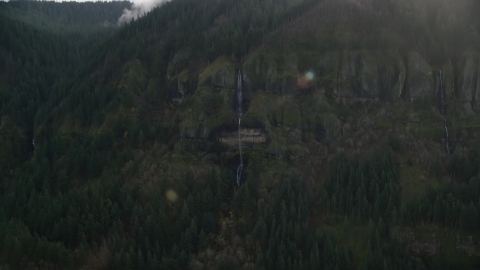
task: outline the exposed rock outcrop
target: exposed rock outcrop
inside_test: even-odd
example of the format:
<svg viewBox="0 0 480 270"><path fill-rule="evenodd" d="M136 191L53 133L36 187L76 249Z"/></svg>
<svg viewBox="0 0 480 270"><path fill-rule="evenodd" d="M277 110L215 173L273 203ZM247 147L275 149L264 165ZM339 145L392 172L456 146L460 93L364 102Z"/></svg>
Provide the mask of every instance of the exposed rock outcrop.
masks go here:
<svg viewBox="0 0 480 270"><path fill-rule="evenodd" d="M327 73L332 74L332 78L334 83L330 85L332 96L339 100L346 101L361 102L383 98L398 98L402 96L406 75L406 68L400 55L397 53L382 55L380 52L375 54L364 51L359 52L355 51L351 52L345 51L341 53L331 52L326 54L324 59Z"/></svg>
<svg viewBox="0 0 480 270"><path fill-rule="evenodd" d="M215 89L223 89L221 88L235 89L236 79L236 70L234 64L229 61L222 58L219 58L214 62L207 67L199 76L199 86L209 86Z"/></svg>
<svg viewBox="0 0 480 270"><path fill-rule="evenodd" d="M442 70L446 106L457 104L465 105L470 112L474 110L473 106L480 97L480 79L479 57L475 54L466 54L458 74L454 76L454 65L449 61L433 69L424 57L414 51L403 56L397 51L372 52L368 51L348 51L319 54L318 66L311 66L316 76L308 80L312 90L308 91L299 83L302 76L296 53L280 55L268 52L253 55L242 64L242 81L245 85L245 99L247 103L242 117L241 142L248 145L270 142L264 154L279 157L292 155L300 158L304 153L303 149L295 146L291 151L286 147L298 142L309 143L314 141L334 147L347 131L343 126L345 119L336 114L325 99L325 95L331 95L337 100L345 103L376 102L381 99L391 99L404 98L411 101L424 99L437 102L439 86L438 70ZM233 132L235 95L235 65L232 61L221 58L210 65L199 75L199 86L190 102L194 102L181 114L179 128L182 141L206 141L223 144L223 147L236 147L238 143L238 132ZM372 143L379 138L371 135L371 130L360 127L357 131L359 137L363 137L356 142L345 140L346 145L353 148ZM182 76L178 75L176 86L178 93L181 89L180 81ZM409 117L409 123L419 123L419 117ZM392 129L392 125L387 125L386 129Z"/></svg>
<svg viewBox="0 0 480 270"><path fill-rule="evenodd" d="M397 228L399 227L391 229L391 238L394 239L400 243L404 243L408 245L410 249L416 253L426 253L430 255L434 254L438 251L440 247L440 243L434 238L426 240L421 240L415 239L415 235L412 229L408 228Z"/></svg>
<svg viewBox="0 0 480 270"><path fill-rule="evenodd" d="M294 94L297 89L298 72L297 57L295 54L291 54L278 59L276 56L265 55L267 56L253 56L245 62L242 69L244 70L244 78L246 89L247 90L255 91L261 89L267 92L279 94L279 95L290 96Z"/></svg>
<svg viewBox="0 0 480 270"><path fill-rule="evenodd" d="M408 58L408 70L406 92L408 100L409 99L412 101L421 98L434 98L435 89L434 85L432 68L424 58L417 53L411 53Z"/></svg>
<svg viewBox="0 0 480 270"><path fill-rule="evenodd" d="M341 65L339 66L336 85L337 84L334 94L336 97L345 99L360 98L374 99L378 97L379 95L378 74L377 65L373 57L366 53L350 52L346 51L341 54Z"/></svg>
<svg viewBox="0 0 480 270"><path fill-rule="evenodd" d="M477 86L480 82L477 82L478 74L480 74L479 63L479 55L471 53L466 53L462 65L462 71L460 81L459 99L462 104L464 111L468 114L473 114L473 109L472 105L479 99L476 98L480 96L477 92L478 90Z"/></svg>
<svg viewBox="0 0 480 270"><path fill-rule="evenodd" d="M387 98L394 98L394 99L402 97L403 92L406 78L407 74L405 65L399 53L396 53L391 62L396 65L385 67L386 72L387 71L383 80L389 83L384 83L382 86L382 95ZM379 80L382 81L381 74Z"/></svg>
<svg viewBox="0 0 480 270"><path fill-rule="evenodd" d="M259 129L246 128L242 128L240 131L240 139L242 143L248 144L252 144L263 143L267 142L267 135L263 130ZM235 146L238 145L238 140L239 136L237 131L233 132L226 132L220 135L218 140L220 141L218 142L224 143L231 146Z"/></svg>
<svg viewBox="0 0 480 270"><path fill-rule="evenodd" d="M478 104L479 101L480 103L480 56L479 59L477 70L477 81L474 98L476 104Z"/></svg>
<svg viewBox="0 0 480 270"><path fill-rule="evenodd" d="M432 240L428 241L416 241L412 243L411 242L410 248L416 253L425 253L431 255L437 254L436 253L440 247L439 242L434 239Z"/></svg>
<svg viewBox="0 0 480 270"><path fill-rule="evenodd" d="M213 75L210 79L210 83L212 87L219 88L225 88L234 89L235 85L235 72L232 66L230 65L225 65Z"/></svg>
<svg viewBox="0 0 480 270"><path fill-rule="evenodd" d="M453 67L451 62L447 62L441 67L443 77L444 95L445 100L447 103L454 97L455 77L454 79ZM436 81L435 94L438 95L439 85L439 79L437 75L436 77Z"/></svg>
<svg viewBox="0 0 480 270"><path fill-rule="evenodd" d="M185 139L207 139L210 134L210 128L207 124L205 117L201 114L199 115L192 115L187 117L179 126L180 132L180 136Z"/></svg>
<svg viewBox="0 0 480 270"><path fill-rule="evenodd" d="M361 95L365 95L365 97L370 98L378 98L380 93L379 88L379 82L378 84L379 79L377 67L377 63L373 57L369 57L364 54L360 54L361 64L360 78L361 78L360 84L361 88Z"/></svg>
<svg viewBox="0 0 480 270"><path fill-rule="evenodd" d="M343 52L341 58L341 64L339 68L337 79L337 86L334 92L334 96L340 98L346 98L348 99L361 97L359 86L359 81L357 75L357 70L360 69L360 59L353 54L347 52Z"/></svg>
<svg viewBox="0 0 480 270"><path fill-rule="evenodd" d="M292 95L297 88L297 76L290 74L280 74L276 66L269 66L267 72L267 79L265 83L265 89L267 92L271 92L282 95ZM296 66L295 69L296 72ZM294 68L289 68L292 69Z"/></svg>
<svg viewBox="0 0 480 270"><path fill-rule="evenodd" d="M182 103L186 94L187 94L187 85L188 77L186 69L179 74L179 75L174 77L170 83L168 87L168 91L170 98L173 102L180 103Z"/></svg>
<svg viewBox="0 0 480 270"><path fill-rule="evenodd" d="M463 250L470 256L480 256L480 249L478 245L472 241L467 241L469 242L459 242L456 244L456 248L462 250Z"/></svg>

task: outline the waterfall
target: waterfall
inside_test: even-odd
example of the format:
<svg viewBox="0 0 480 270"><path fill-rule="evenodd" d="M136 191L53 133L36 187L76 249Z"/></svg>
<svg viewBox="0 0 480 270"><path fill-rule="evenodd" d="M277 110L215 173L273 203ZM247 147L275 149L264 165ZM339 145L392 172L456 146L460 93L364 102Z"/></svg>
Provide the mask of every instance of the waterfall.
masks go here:
<svg viewBox="0 0 480 270"><path fill-rule="evenodd" d="M443 79L442 72L440 69L439 78L440 86L439 90L441 99L440 105L441 103L441 114L443 119L445 132L445 148L447 153L450 154L449 143L449 134L447 126L447 121L445 115L445 105L444 94Z"/></svg>
<svg viewBox="0 0 480 270"><path fill-rule="evenodd" d="M243 100L243 96L242 79L240 70L239 70L237 78L237 108L236 108L238 120L238 139L239 149L240 159L240 163L237 169L237 185L240 186L241 176L243 168L242 146L241 143L241 119L243 112L242 104Z"/></svg>

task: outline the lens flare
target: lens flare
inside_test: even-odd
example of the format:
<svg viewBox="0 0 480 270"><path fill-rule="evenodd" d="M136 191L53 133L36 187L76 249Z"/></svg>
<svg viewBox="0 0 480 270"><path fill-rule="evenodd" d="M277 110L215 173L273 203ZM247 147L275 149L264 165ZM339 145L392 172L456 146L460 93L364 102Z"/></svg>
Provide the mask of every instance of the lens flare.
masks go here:
<svg viewBox="0 0 480 270"><path fill-rule="evenodd" d="M314 73L312 71L308 71L305 76L309 81L314 79Z"/></svg>
<svg viewBox="0 0 480 270"><path fill-rule="evenodd" d="M297 81L298 86L302 88L304 88L308 86L308 81L306 77L305 76L301 76Z"/></svg>
<svg viewBox="0 0 480 270"><path fill-rule="evenodd" d="M176 202L176 201L178 198L178 196L176 192L172 190L168 190L165 194L166 199L171 202Z"/></svg>
<svg viewBox="0 0 480 270"><path fill-rule="evenodd" d="M309 86L309 82L313 80L315 75L314 75L313 71L309 71L305 73L305 75L299 77L297 81L298 86L301 88L305 88Z"/></svg>

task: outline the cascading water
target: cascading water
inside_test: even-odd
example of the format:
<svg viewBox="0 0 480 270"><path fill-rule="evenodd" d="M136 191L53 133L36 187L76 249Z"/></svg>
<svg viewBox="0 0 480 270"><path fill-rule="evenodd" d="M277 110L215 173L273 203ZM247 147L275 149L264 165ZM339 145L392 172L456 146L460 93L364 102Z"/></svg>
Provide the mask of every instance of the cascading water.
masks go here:
<svg viewBox="0 0 480 270"><path fill-rule="evenodd" d="M239 145L240 163L237 169L237 185L240 186L241 176L243 168L242 146L241 143L241 119L243 112L243 108L242 104L243 100L242 78L240 70L238 73L237 80L237 105L238 127L238 141Z"/></svg>
<svg viewBox="0 0 480 270"><path fill-rule="evenodd" d="M450 154L449 143L449 135L446 118L445 115L445 105L444 94L443 79L442 72L440 69L439 78L440 86L439 93L440 91L441 103L440 101L441 107L441 112L444 124L445 134L445 148L447 153Z"/></svg>

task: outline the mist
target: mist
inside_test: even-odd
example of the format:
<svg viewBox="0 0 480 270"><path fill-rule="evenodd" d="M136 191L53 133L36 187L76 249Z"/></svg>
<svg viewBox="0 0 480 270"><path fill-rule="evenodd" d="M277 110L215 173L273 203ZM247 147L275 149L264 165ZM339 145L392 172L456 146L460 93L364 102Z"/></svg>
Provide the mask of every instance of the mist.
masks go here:
<svg viewBox="0 0 480 270"><path fill-rule="evenodd" d="M154 8L163 4L164 3L170 1L168 0L144 0L140 2L134 2L131 8L132 9L124 9L123 13L119 18L117 24L120 25L130 21L133 19L136 19L142 16L150 11Z"/></svg>

